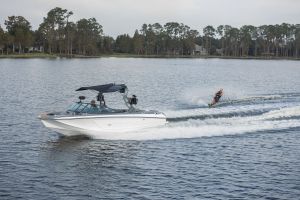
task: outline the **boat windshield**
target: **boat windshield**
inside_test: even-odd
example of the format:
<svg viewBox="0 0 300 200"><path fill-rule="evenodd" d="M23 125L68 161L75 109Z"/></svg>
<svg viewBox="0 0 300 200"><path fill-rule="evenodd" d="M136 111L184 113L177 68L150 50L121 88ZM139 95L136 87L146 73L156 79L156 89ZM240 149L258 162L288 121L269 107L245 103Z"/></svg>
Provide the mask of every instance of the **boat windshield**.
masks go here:
<svg viewBox="0 0 300 200"><path fill-rule="evenodd" d="M89 114L95 114L108 113L125 112L128 110L120 109L115 109L109 108L105 106L103 106L87 103L78 102L73 104L67 109L67 112L72 112L76 114L84 113Z"/></svg>

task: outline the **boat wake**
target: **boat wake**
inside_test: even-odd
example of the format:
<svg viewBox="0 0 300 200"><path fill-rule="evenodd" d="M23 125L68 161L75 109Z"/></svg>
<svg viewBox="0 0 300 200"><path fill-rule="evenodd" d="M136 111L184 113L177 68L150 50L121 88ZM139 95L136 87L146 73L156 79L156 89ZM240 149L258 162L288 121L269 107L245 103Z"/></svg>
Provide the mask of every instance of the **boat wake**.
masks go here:
<svg viewBox="0 0 300 200"><path fill-rule="evenodd" d="M297 102L291 100L290 98L295 98L295 95L270 95L268 96L258 96L240 100L241 104L235 105L228 104L220 107L212 108L207 108L203 107L192 109L191 108L165 111L169 123L166 126L153 128L142 131L118 134L114 135L108 135L107 138L102 138L100 139L119 140L153 140L170 139L189 138L208 137L230 135L237 135L242 134L268 131L268 132L276 130L276 131L300 128L300 105L297 98ZM252 102L256 100L256 104Z"/></svg>
<svg viewBox="0 0 300 200"><path fill-rule="evenodd" d="M198 119L190 119L182 121L170 122L167 126L154 128L143 131L126 133L110 135L107 135L107 139L102 137L101 139L118 140L155 140L168 139L189 138L206 137L230 135L234 135L248 133L277 130L283 130L300 127L300 106L294 106L270 111L259 115L245 116L236 116L212 118Z"/></svg>

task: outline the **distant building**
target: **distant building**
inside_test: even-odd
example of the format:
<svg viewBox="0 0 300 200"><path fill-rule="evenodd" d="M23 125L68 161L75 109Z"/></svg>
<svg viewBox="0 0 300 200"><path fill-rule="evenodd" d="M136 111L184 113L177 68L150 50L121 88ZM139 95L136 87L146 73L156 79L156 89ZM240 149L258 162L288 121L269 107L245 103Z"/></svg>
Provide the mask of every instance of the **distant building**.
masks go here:
<svg viewBox="0 0 300 200"><path fill-rule="evenodd" d="M33 46L35 47L30 47L28 48L28 52L32 53L33 52L44 52L43 46Z"/></svg>
<svg viewBox="0 0 300 200"><path fill-rule="evenodd" d="M224 52L222 48L220 49L216 49L216 54L222 56L224 55Z"/></svg>
<svg viewBox="0 0 300 200"><path fill-rule="evenodd" d="M195 47L192 53L192 55L199 55L204 56L208 55L208 53L206 49L202 46L195 44Z"/></svg>

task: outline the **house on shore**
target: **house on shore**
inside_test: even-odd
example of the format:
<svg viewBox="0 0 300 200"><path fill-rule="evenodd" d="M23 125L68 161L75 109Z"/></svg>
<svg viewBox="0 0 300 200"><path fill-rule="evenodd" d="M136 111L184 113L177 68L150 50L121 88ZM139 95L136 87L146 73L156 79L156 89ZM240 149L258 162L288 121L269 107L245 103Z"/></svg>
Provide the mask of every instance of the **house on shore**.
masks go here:
<svg viewBox="0 0 300 200"><path fill-rule="evenodd" d="M37 46L39 45L35 46L32 46L28 48L28 52L30 53L37 52L44 52L44 50L43 46Z"/></svg>
<svg viewBox="0 0 300 200"><path fill-rule="evenodd" d="M197 55L204 56L208 55L208 51L204 47L197 44L195 44L195 47L192 53L192 55Z"/></svg>
<svg viewBox="0 0 300 200"><path fill-rule="evenodd" d="M220 56L224 56L224 52L223 48L219 48L221 49L216 49L216 55Z"/></svg>

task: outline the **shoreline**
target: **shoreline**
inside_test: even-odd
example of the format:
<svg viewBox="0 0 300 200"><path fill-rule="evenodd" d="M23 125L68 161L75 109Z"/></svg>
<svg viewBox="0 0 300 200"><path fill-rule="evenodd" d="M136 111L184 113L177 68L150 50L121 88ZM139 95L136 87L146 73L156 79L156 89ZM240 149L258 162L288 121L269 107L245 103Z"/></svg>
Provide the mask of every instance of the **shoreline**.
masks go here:
<svg viewBox="0 0 300 200"><path fill-rule="evenodd" d="M26 53L22 54L10 54L6 55L6 54L0 55L0 59L34 59L39 58L48 59L67 58L65 59L82 58L82 59L97 58L115 57L120 58L189 58L193 59L197 58L206 59L216 58L221 59L231 59L260 60L293 60L297 61L300 60L300 58L286 57L259 57L249 56L245 57L227 56L217 56L213 55L209 56L191 55L149 55L127 54L118 53L108 54L104 54L92 56L78 55L64 55L40 53Z"/></svg>

